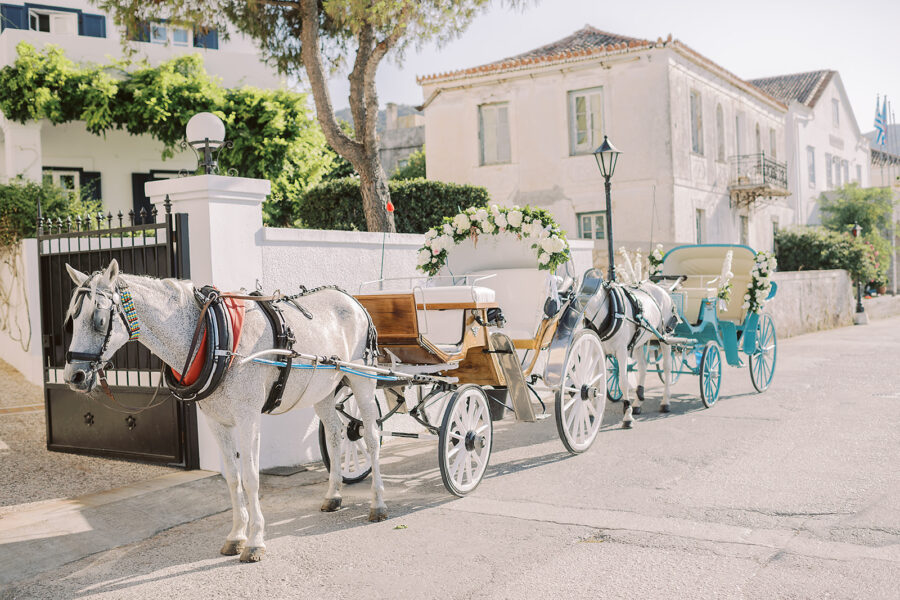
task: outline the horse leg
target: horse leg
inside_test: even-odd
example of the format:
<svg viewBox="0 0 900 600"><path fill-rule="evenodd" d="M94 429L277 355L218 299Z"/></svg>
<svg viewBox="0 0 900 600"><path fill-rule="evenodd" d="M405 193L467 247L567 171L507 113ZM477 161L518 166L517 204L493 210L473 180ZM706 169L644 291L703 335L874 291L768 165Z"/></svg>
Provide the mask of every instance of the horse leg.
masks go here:
<svg viewBox="0 0 900 600"><path fill-rule="evenodd" d="M261 414L253 411L238 427L238 439L241 457L242 477L243 486L247 497L249 517L248 535L246 546L243 550L240 557L241 562L259 562L265 553L264 532L265 521L261 509L259 498L259 467Z"/></svg>
<svg viewBox="0 0 900 600"><path fill-rule="evenodd" d="M664 390L663 399L660 405L660 412L664 413L668 413L670 409L669 405L670 397L670 387L672 367L672 354L671 347L667 344L660 344L662 355L664 382Z"/></svg>
<svg viewBox="0 0 900 600"><path fill-rule="evenodd" d="M324 512L330 512L337 511L341 506L341 488L343 480L341 472L341 442L343 425L335 408L337 389L333 394L315 404L315 411L325 429L326 445L330 460L329 485L326 495L320 510Z"/></svg>
<svg viewBox="0 0 900 600"><path fill-rule="evenodd" d="M223 460L223 474L226 480L231 497L233 512L233 525L220 552L224 555L236 555L241 553L245 546L248 517L246 502L241 484L240 462L235 428L226 426L211 418L207 418L211 430L218 443Z"/></svg>
<svg viewBox="0 0 900 600"><path fill-rule="evenodd" d="M363 422L363 433L370 459L372 471L372 495L369 514L369 521L376 522L385 520L388 515L386 506L383 497L384 487L380 471L380 435L379 426L377 422L378 412L376 404L377 400L375 396L376 382L368 378L348 377L349 382L360 411L360 417Z"/></svg>
<svg viewBox="0 0 900 600"><path fill-rule="evenodd" d="M633 411L631 399L631 392L630 383L628 375L628 363L629 357L626 344L621 345L615 352L619 367L619 384L623 394L623 406L624 414L622 422L622 427L627 429L632 427L633 423Z"/></svg>
<svg viewBox="0 0 900 600"><path fill-rule="evenodd" d="M633 415L640 415L642 410L642 404L644 400L644 387L647 371L647 363L643 347L636 347L634 351L638 372L638 384L636 388L636 399L632 411Z"/></svg>

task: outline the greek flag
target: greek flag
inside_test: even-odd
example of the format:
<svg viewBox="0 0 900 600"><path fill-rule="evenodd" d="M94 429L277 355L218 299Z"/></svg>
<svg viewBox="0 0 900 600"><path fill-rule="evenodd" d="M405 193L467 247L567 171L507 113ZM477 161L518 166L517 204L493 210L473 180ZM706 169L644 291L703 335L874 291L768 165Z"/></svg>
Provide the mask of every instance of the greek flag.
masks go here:
<svg viewBox="0 0 900 600"><path fill-rule="evenodd" d="M878 103L876 99L876 112L874 125L877 133L875 143L879 146L884 146L886 142L887 122L887 97L883 101L881 110L879 112Z"/></svg>

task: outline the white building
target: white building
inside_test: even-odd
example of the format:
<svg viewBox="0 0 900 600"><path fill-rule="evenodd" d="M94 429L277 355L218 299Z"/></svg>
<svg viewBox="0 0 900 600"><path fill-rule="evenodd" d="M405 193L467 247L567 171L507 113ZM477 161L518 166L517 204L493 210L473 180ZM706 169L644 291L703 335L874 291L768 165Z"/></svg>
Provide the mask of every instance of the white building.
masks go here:
<svg viewBox="0 0 900 600"><path fill-rule="evenodd" d="M785 128L789 187L800 224L817 224L821 222L818 201L822 193L850 182L857 182L864 187L870 185L869 142L861 133L839 74L832 69L749 80L753 84L789 106Z"/></svg>
<svg viewBox="0 0 900 600"><path fill-rule="evenodd" d="M622 152L612 182L613 227L616 241L677 243L710 242L744 242L758 248L771 248L773 226L794 222L793 206L786 200L784 122L787 106L676 40L643 40L607 33L587 26L568 37L520 55L481 66L419 78L424 98L428 178L486 186L496 203L543 206L550 209L571 238L605 238L604 185L592 153L606 134ZM598 250L605 250L605 242L597 242Z"/></svg>
<svg viewBox="0 0 900 600"><path fill-rule="evenodd" d="M182 169L194 169L197 163L190 151L165 161L160 157L164 146L149 136L132 136L122 130L110 130L103 137L90 134L80 121L55 126L47 121L20 124L8 120L0 115L0 182L20 175L36 181L44 177L71 189L79 189L102 200L106 209L116 212L150 206L144 194L145 181L175 176ZM52 0L51 5L14 2L0 3L0 66L11 65L17 57L16 45L23 40L39 49L49 44L60 46L68 58L78 63L106 63L123 54L122 39L124 33L114 25L111 17L101 13L86 0ZM146 59L153 65L186 53L201 53L207 72L220 78L225 87L248 85L277 88L282 82L275 72L261 61L258 51L249 39L237 34L224 41L214 29L205 32L171 26L162 21L147 24L140 33L140 39L128 42L136 51L135 59Z"/></svg>

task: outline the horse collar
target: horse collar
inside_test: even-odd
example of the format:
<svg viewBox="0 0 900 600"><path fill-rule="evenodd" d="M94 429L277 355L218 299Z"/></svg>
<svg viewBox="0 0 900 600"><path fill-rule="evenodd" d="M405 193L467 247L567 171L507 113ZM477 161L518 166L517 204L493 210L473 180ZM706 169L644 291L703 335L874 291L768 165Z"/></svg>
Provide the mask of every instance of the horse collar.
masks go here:
<svg viewBox="0 0 900 600"><path fill-rule="evenodd" d="M129 288L124 281L118 281L117 286L121 302L121 307L123 312L125 323L129 333L129 341L136 340L140 337L140 325Z"/></svg>

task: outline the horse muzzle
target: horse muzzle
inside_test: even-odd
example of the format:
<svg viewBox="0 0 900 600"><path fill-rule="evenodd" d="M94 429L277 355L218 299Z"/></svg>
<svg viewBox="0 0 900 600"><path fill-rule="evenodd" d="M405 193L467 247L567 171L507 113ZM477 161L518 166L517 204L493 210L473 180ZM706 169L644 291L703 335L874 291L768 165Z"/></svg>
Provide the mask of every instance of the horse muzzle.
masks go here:
<svg viewBox="0 0 900 600"><path fill-rule="evenodd" d="M64 371L64 382L74 391L84 393L90 393L96 387L97 381L97 374L89 362L77 361L67 362Z"/></svg>

